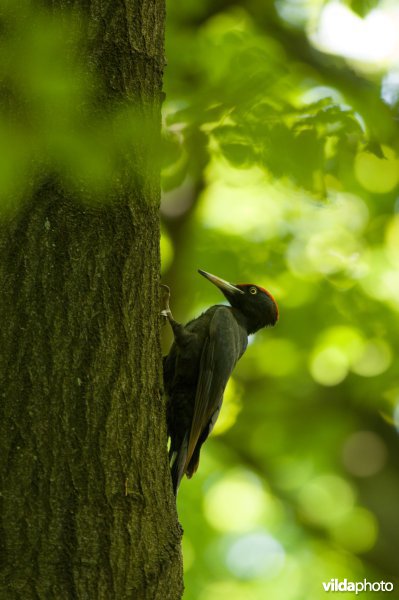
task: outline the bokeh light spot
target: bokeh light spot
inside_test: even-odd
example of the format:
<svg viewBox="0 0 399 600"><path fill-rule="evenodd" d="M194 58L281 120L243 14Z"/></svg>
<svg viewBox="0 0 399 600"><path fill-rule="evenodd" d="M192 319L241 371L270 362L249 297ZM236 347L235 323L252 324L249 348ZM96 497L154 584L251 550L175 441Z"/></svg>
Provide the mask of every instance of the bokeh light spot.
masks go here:
<svg viewBox="0 0 399 600"><path fill-rule="evenodd" d="M392 191L399 183L399 161L393 150L383 145L385 158L380 158L369 152L362 152L358 154L355 160L355 175L361 186L369 192L383 194Z"/></svg>
<svg viewBox="0 0 399 600"><path fill-rule="evenodd" d="M364 347L364 341L362 333L358 329L353 327L340 325L328 328L323 332L318 341L318 345L321 347L337 347L344 353L350 365L360 357Z"/></svg>
<svg viewBox="0 0 399 600"><path fill-rule="evenodd" d="M377 521L373 514L365 508L359 507L354 507L345 517L345 518L332 529L331 534L335 541L342 545L348 550L355 553L360 553L369 551L374 545L376 541L378 533L378 526Z"/></svg>
<svg viewBox="0 0 399 600"><path fill-rule="evenodd" d="M364 346L363 351L358 360L356 360L352 366L352 370L357 374L366 377L371 377L379 375L388 369L392 361L392 353L390 348L386 342L377 339L367 342Z"/></svg>
<svg viewBox="0 0 399 600"><path fill-rule="evenodd" d="M370 10L366 16L362 18L343 3L333 0L323 3L324 7L319 17L319 24L317 32L312 37L314 43L325 51L345 56L356 61L358 68L362 67L365 70L379 70L383 64L395 63L397 59L397 31L394 14L390 14L388 10Z"/></svg>
<svg viewBox="0 0 399 600"><path fill-rule="evenodd" d="M369 219L368 208L362 200L352 194L336 193L331 198L329 204L322 208L309 202L302 202L296 215L288 214L294 230L295 234L287 249L287 260L291 271L299 277L314 278L319 274L326 276L343 272L351 276L358 271L363 249L359 239L359 233L363 230Z"/></svg>
<svg viewBox="0 0 399 600"><path fill-rule="evenodd" d="M312 236L307 245L306 251L310 261L316 270L324 274L331 274L346 269L352 262L356 261L359 255L359 247L355 237L352 233L339 228L329 231L323 231Z"/></svg>
<svg viewBox="0 0 399 600"><path fill-rule="evenodd" d="M259 525L267 510L270 501L259 480L256 476L248 472L241 472L233 471L214 484L207 493L204 500L204 512L209 523L216 529L220 531L245 531Z"/></svg>
<svg viewBox="0 0 399 600"><path fill-rule="evenodd" d="M213 229L230 234L234 234L255 239L259 237L263 240L282 234L286 228L282 216L285 208L284 201L276 196L276 190L266 185L266 181L259 169L255 168L244 170L232 169L214 160L209 168L209 175L212 182L203 194L198 213L204 227ZM250 195L251 203L246 202Z"/></svg>
<svg viewBox="0 0 399 600"><path fill-rule="evenodd" d="M369 247L366 257L366 261L367 269L360 282L366 293L372 298L387 302L399 311L399 266L391 265L385 248L378 246L373 247Z"/></svg>
<svg viewBox="0 0 399 600"><path fill-rule="evenodd" d="M347 375L349 369L347 357L343 351L336 347L329 347L315 352L311 358L310 367L311 374L315 381L325 386L332 386L337 385L343 381Z"/></svg>
<svg viewBox="0 0 399 600"><path fill-rule="evenodd" d="M308 521L321 525L328 526L340 522L349 511L353 508L354 502L354 494L350 485L343 479L334 475L322 475L311 480L299 491L299 504L303 514Z"/></svg>
<svg viewBox="0 0 399 600"><path fill-rule="evenodd" d="M280 543L267 533L261 532L254 532L249 534L242 536L231 545L228 551L226 559L227 565L231 572L240 578L247 579L251 579L257 577L269 578L277 576L280 572L284 565L285 553Z"/></svg>
<svg viewBox="0 0 399 600"><path fill-rule="evenodd" d="M366 477L374 475L382 469L385 463L387 454L386 447L381 438L371 431L358 431L350 436L346 441L343 448L342 457L343 463L349 473L359 477Z"/></svg>

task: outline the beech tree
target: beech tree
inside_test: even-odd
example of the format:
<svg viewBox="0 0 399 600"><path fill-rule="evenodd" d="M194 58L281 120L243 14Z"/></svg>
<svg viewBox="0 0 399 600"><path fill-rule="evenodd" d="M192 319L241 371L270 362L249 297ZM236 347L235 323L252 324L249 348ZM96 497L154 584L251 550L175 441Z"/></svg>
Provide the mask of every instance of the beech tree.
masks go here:
<svg viewBox="0 0 399 600"><path fill-rule="evenodd" d="M19 176L23 181L18 191L9 189L9 197L4 197L1 230L1 334L0 477L1 525L0 542L1 564L0 597L11 599L55 598L106 599L175 599L181 597L182 583L180 542L181 536L169 474L164 400L162 396L159 301L160 260L158 207L160 192L156 151L159 136L164 58L164 0L132 0L128 2L105 0L55 0L41 3L22 2L18 8L4 1L3 30L8 48L21 49L10 56L11 69L42 51L41 40L34 38L38 30L37 17L43 21L45 88L58 95L57 80L52 78L52 45L59 42L49 24L56 23L65 36L70 62L80 61L81 78L90 91L74 109L74 122L68 124L64 138L75 128L89 138L96 129L98 144L91 141L83 159L70 149L70 162L78 165L82 178L66 175L51 155L55 136L49 123L58 110L57 104L31 109L38 97L18 88L13 72L2 85L2 120L19 123L34 139L47 127L45 151L32 157L23 145ZM104 159L109 180L97 199L95 186L88 185L86 167L101 144ZM118 127L125 129L121 114L134 110L137 137L121 148ZM85 130L87 115L94 116L111 135L104 140L91 122ZM63 136L57 136L57 148L66 149ZM76 53L75 36L83 40ZM71 86L79 85L71 74Z"/></svg>

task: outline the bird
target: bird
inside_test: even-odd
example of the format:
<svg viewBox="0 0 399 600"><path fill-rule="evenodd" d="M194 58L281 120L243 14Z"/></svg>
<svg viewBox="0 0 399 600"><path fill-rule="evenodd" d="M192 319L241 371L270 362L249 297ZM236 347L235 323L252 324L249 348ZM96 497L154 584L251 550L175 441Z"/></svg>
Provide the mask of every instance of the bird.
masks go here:
<svg viewBox="0 0 399 600"><path fill-rule="evenodd" d="M162 286L165 290L164 309L160 312L169 322L173 332L174 340L168 354L163 359L163 374L164 388L167 398L167 427L170 440L169 458L174 495L176 495L184 474L190 479L198 468L201 448L211 432L220 412L225 388L236 364L247 348L248 336L265 327L275 326L280 314L274 297L265 289L255 284L232 284L199 268L198 272L220 290L230 305L218 304L210 307L198 317L183 325L174 319L169 306L170 292L168 286Z"/></svg>

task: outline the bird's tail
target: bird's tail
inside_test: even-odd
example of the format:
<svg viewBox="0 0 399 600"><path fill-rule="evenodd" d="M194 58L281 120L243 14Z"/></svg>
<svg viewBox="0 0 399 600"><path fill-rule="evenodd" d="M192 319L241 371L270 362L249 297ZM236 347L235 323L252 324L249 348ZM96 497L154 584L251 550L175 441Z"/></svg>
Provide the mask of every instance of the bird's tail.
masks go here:
<svg viewBox="0 0 399 600"><path fill-rule="evenodd" d="M188 443L188 437L187 432L178 450L175 449L170 451L170 464L173 487L174 493L176 497L177 491L185 471L186 461L187 457Z"/></svg>
<svg viewBox="0 0 399 600"><path fill-rule="evenodd" d="M200 446L198 445L190 460L189 464L187 466L186 471L186 475L189 479L195 474L197 470L199 465L200 453Z"/></svg>

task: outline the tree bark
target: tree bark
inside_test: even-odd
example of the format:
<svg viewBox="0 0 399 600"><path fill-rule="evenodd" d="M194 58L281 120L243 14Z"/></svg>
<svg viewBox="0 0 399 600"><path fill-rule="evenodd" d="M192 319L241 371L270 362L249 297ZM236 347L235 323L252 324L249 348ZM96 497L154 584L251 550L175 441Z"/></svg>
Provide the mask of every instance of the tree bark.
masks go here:
<svg viewBox="0 0 399 600"><path fill-rule="evenodd" d="M45 172L41 184L13 218L1 224L0 305L1 320L0 373L1 380L0 429L0 598L28 600L32 599L177 600L182 594L181 530L178 523L168 464L164 401L161 392L161 356L159 334L159 184L156 169L144 148L131 167L137 175L127 178L116 199L106 205L84 205L65 189L60 179ZM108 102L135 103L144 114L150 114L159 135L163 59L164 0L87 0L77 3L65 0L50 3L57 10L83 8L88 45L87 65L102 80L97 109Z"/></svg>

